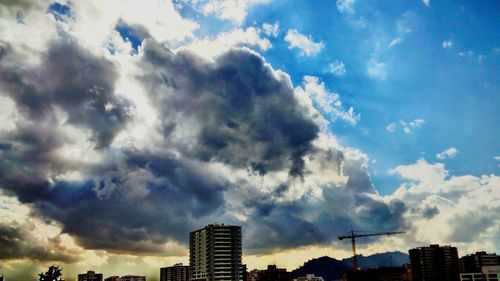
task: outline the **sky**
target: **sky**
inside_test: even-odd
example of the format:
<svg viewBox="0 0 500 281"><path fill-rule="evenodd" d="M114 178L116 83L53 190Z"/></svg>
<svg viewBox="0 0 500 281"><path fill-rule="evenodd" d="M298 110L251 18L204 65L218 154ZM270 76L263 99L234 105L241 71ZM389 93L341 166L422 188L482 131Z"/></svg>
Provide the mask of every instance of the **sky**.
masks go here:
<svg viewBox="0 0 500 281"><path fill-rule="evenodd" d="M350 256L350 244L335 238L353 229L367 231L406 231L404 235L358 239L358 252L365 255L389 251L407 252L410 248L437 243L457 246L460 256L478 251L500 252L500 121L499 64L500 49L499 2L491 1L393 0L389 1L333 0L212 0L144 0L74 1L25 0L0 2L0 267L7 280L35 280L38 273L55 263L61 266L66 281L90 269L109 275L146 275L150 281L159 280L159 268L181 262L188 263L188 233L213 222L243 226L243 261L251 269L273 264L292 270L309 259L326 255L340 259Z"/></svg>

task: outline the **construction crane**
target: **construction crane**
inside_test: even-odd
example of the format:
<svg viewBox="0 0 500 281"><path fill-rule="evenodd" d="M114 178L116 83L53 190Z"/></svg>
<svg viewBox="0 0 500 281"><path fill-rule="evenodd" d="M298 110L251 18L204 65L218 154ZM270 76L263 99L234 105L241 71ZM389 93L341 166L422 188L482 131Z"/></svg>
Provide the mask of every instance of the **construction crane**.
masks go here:
<svg viewBox="0 0 500 281"><path fill-rule="evenodd" d="M351 239L353 255L353 265L354 271L358 271L358 265L356 251L356 238L365 237L378 236L389 235L402 234L406 232L401 231L395 232L391 232L371 233L364 234L358 233L361 231L357 231L351 230L348 235L343 236L339 236L338 239L341 240L349 238Z"/></svg>

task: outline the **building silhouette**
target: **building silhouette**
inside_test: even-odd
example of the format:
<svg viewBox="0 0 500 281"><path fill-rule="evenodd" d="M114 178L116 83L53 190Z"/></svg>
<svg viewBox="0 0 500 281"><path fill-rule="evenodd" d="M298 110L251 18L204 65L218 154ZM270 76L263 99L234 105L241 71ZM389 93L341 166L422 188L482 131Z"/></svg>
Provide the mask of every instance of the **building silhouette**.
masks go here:
<svg viewBox="0 0 500 281"><path fill-rule="evenodd" d="M294 280L299 281L325 281L323 277L317 276L316 276L313 274L308 274L304 277L299 277Z"/></svg>
<svg viewBox="0 0 500 281"><path fill-rule="evenodd" d="M290 272L287 272L287 270L278 268L277 267L276 265L268 265L267 269L259 271L258 276L256 280L259 281L292 281L293 279Z"/></svg>
<svg viewBox="0 0 500 281"><path fill-rule="evenodd" d="M408 274L407 268L403 267L386 267L372 268L356 271L352 271L347 274L344 279L348 281L408 281L412 279Z"/></svg>
<svg viewBox="0 0 500 281"><path fill-rule="evenodd" d="M160 271L160 281L188 281L189 279L189 266L185 266L181 263L178 263L173 266L161 268Z"/></svg>
<svg viewBox="0 0 500 281"><path fill-rule="evenodd" d="M96 273L93 271L87 271L87 273L79 274L78 275L78 281L103 281L103 277L102 273Z"/></svg>
<svg viewBox="0 0 500 281"><path fill-rule="evenodd" d="M461 257L459 261L460 265L460 273L482 273L482 266L500 266L500 256L495 255L497 253L489 254L484 251L474 253L463 257Z"/></svg>
<svg viewBox="0 0 500 281"><path fill-rule="evenodd" d="M225 280L232 281L242 281L243 277L241 257L242 257L242 243L241 226L235 226L220 224L210 224L203 228L190 233L190 277L192 281L221 281Z"/></svg>
<svg viewBox="0 0 500 281"><path fill-rule="evenodd" d="M429 245L431 246L410 249L409 252L412 270L413 281L459 281L459 265L457 248L449 246Z"/></svg>

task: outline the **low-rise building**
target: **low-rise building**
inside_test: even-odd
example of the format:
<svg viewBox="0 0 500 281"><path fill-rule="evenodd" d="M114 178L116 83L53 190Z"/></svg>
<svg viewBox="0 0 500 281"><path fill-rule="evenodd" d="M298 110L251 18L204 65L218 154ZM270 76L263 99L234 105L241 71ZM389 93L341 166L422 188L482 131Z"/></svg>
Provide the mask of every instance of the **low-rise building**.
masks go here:
<svg viewBox="0 0 500 281"><path fill-rule="evenodd" d="M297 281L325 281L323 277L317 276L316 276L313 274L308 274L304 277L299 277L294 280Z"/></svg>
<svg viewBox="0 0 500 281"><path fill-rule="evenodd" d="M160 281L188 281L189 279L189 266L186 266L181 263L179 263L169 267L165 267L160 269Z"/></svg>

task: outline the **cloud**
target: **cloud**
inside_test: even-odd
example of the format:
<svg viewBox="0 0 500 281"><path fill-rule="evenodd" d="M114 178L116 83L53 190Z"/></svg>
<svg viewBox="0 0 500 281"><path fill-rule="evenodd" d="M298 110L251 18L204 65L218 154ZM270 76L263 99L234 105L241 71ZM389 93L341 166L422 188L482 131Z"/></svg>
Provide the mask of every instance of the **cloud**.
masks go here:
<svg viewBox="0 0 500 281"><path fill-rule="evenodd" d="M330 92L326 88L325 84L316 77L314 76L304 76L303 86L295 88L296 95L298 95L300 100L306 104L310 104L319 109L321 116L328 116L332 122L339 119L355 125L360 118L360 114L354 114L354 110L351 106L347 111L343 109L339 94ZM319 124L326 126L325 121L327 120L318 120ZM310 115L314 117L314 113Z"/></svg>
<svg viewBox="0 0 500 281"><path fill-rule="evenodd" d="M436 156L439 160L450 159L454 158L458 153L458 151L456 148L452 147L451 147L437 154L436 155Z"/></svg>
<svg viewBox="0 0 500 281"><path fill-rule="evenodd" d="M453 42L450 40L445 40L447 41L443 41L442 46L444 48L451 48L453 46Z"/></svg>
<svg viewBox="0 0 500 281"><path fill-rule="evenodd" d="M386 130L390 132L394 132L396 130L397 126L397 124L393 122L394 123L390 123L386 128Z"/></svg>
<svg viewBox="0 0 500 281"><path fill-rule="evenodd" d="M500 210L499 205L500 195L495 189L500 183L500 177L492 175L485 175L478 177L468 175L452 176L442 163L432 164L423 159L419 159L417 163L399 166L392 169L406 181L393 194L386 197L386 199L398 199L404 201L412 211L405 214L406 221L410 223L409 229L414 233L413 239L419 244L440 243L450 243L458 247L465 252L472 252L481 249L491 249L497 246L495 238L500 228L500 221L496 214Z"/></svg>
<svg viewBox="0 0 500 281"><path fill-rule="evenodd" d="M273 23L275 24L263 23L262 28L265 34L269 36L277 37L279 33L279 23L277 22Z"/></svg>
<svg viewBox="0 0 500 281"><path fill-rule="evenodd" d="M344 14L354 14L354 8L355 0L337 0L336 5L337 5L337 9L340 13Z"/></svg>
<svg viewBox="0 0 500 281"><path fill-rule="evenodd" d="M290 29L287 33L284 39L289 43L289 49L298 48L303 56L311 56L316 54L320 52L326 45L322 42L314 42L310 36L306 36L300 33L295 29Z"/></svg>
<svg viewBox="0 0 500 281"><path fill-rule="evenodd" d="M425 6L430 6L430 0L422 0L422 2L423 2Z"/></svg>
<svg viewBox="0 0 500 281"><path fill-rule="evenodd" d="M92 133L90 138L94 143L96 148L103 148L109 146L116 134L123 129L128 120L131 107L127 100L115 95L114 86L117 76L114 65L108 60L96 57L79 46L69 38L64 37L51 43L49 50L40 66L32 68L21 68L8 62L0 65L0 75L4 90L7 96L14 100L21 112L27 117L32 120L48 119L55 118L54 113L56 108L64 111L66 115L66 122L73 125L90 129ZM7 57L2 60L16 59Z"/></svg>
<svg viewBox="0 0 500 281"><path fill-rule="evenodd" d="M401 43L402 39L398 37L394 38L389 44L389 48L393 48L392 47Z"/></svg>
<svg viewBox="0 0 500 281"><path fill-rule="evenodd" d="M372 58L368 61L367 66L367 73L370 78L374 79L385 80L387 76L386 64L375 59L376 58Z"/></svg>
<svg viewBox="0 0 500 281"><path fill-rule="evenodd" d="M346 69L344 63L340 61L336 60L335 62L329 64L328 67L328 72L329 72L337 76L342 76L346 73Z"/></svg>
<svg viewBox="0 0 500 281"><path fill-rule="evenodd" d="M411 133L416 129L420 127L426 123L425 120L421 119L422 118L418 118L411 121L407 121L399 120L399 124L394 122L393 122L388 125L387 124L386 130L391 133L396 131L399 127L400 128L407 134Z"/></svg>
<svg viewBox="0 0 500 281"><path fill-rule="evenodd" d="M186 52L180 52L176 54L151 42L145 46L144 51L142 81L161 113L165 137L175 143L182 151L203 161L218 161L241 168L248 168L256 172L263 174L270 170L289 168L292 175L302 174L303 157L310 148L310 142L316 137L318 129L314 123L305 117L305 110L299 107L293 95L293 91L287 77L279 77L259 55L243 50L232 50L217 58L214 63L205 62L198 57ZM187 135L181 138L173 137L182 133ZM179 68L186 71L179 72Z"/></svg>
<svg viewBox="0 0 500 281"><path fill-rule="evenodd" d="M193 51L197 54L206 58L212 59L221 54L234 47L253 47L262 51L266 51L272 47L271 42L266 38L260 37L259 30L254 27L249 27L246 29L234 29L230 31L218 34L215 38L207 38L196 40L186 46L181 47L181 49L188 49Z"/></svg>
<svg viewBox="0 0 500 281"><path fill-rule="evenodd" d="M202 12L206 15L214 15L224 20L229 20L239 25L243 23L250 7L257 4L267 3L270 0L236 0L232 1L224 0L213 0L205 3L202 8Z"/></svg>

